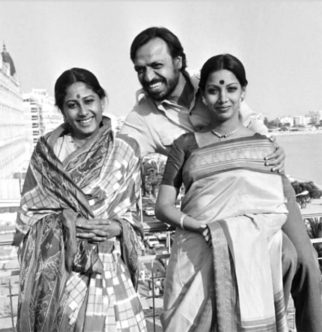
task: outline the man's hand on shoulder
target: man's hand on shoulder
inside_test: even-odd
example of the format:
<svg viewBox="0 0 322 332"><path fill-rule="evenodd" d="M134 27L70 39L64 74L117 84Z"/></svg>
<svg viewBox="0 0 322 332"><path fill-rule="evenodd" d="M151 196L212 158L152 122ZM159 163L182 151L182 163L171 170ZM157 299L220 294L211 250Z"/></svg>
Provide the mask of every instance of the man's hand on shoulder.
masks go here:
<svg viewBox="0 0 322 332"><path fill-rule="evenodd" d="M283 148L276 143L276 139L277 138L273 137L268 138L273 142L275 146L275 151L270 154L264 158L265 164L265 166L270 166L272 172L283 173L284 173L285 165L285 153Z"/></svg>

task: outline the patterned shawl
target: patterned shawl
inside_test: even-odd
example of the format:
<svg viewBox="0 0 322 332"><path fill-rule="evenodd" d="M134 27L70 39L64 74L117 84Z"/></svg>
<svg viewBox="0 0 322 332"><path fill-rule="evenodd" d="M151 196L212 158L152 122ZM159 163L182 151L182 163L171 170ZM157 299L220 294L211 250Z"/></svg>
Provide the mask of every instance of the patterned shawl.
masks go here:
<svg viewBox="0 0 322 332"><path fill-rule="evenodd" d="M65 286L72 268L74 274L78 271L86 281L97 266L103 266L99 255L113 251L119 242L114 238L97 245L89 244L88 241L76 239L75 220L79 216L89 220L94 217L121 222L122 230L120 250L132 276L132 280L136 280L138 247L137 231L140 231L140 226L136 218L136 205L140 184L139 153L137 144L126 137L120 135L115 137L111 131L109 119L103 118L103 125L91 140L67 157L63 162L59 161L53 151L53 147L58 137L62 136L67 131L63 125L40 139L32 155L22 195L20 211L17 218L17 235L25 234L20 246L19 258L21 262L20 280L20 290L17 327L22 331L34 330L41 331L54 330L55 316L65 291ZM78 307L82 305L85 295L78 299ZM95 288L102 288L100 284Z"/></svg>

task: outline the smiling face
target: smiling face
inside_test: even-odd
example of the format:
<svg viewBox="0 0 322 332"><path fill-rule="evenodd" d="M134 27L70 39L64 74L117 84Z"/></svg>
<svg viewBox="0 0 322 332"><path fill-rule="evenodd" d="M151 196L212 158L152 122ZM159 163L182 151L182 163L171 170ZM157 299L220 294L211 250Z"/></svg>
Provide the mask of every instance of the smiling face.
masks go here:
<svg viewBox="0 0 322 332"><path fill-rule="evenodd" d="M71 128L73 137L80 140L88 138L96 133L102 120L103 107L104 101L91 89L83 82L75 82L67 88L62 110L66 124L67 122Z"/></svg>
<svg viewBox="0 0 322 332"><path fill-rule="evenodd" d="M234 118L234 119L238 118L240 106L240 103L245 93L245 89L240 83L236 77L232 72L228 70L223 69L210 73L207 79L203 93L203 98L206 105L209 110L216 121L223 122L229 119Z"/></svg>
<svg viewBox="0 0 322 332"><path fill-rule="evenodd" d="M179 80L180 70L182 66L182 61L181 57L172 58L171 54L169 52L166 42L160 38L154 38L139 48L136 53L134 61L134 66L138 76L138 78L143 88L152 99L159 101L167 98L171 96L178 84Z"/></svg>

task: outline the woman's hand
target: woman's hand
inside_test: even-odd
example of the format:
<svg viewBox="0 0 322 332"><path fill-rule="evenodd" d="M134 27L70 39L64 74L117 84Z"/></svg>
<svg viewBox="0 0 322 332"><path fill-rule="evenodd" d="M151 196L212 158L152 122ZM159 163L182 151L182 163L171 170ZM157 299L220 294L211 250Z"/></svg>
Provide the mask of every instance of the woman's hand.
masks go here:
<svg viewBox="0 0 322 332"><path fill-rule="evenodd" d="M201 225L198 230L199 233L204 239L209 246L211 246L211 238L210 231L207 225Z"/></svg>
<svg viewBox="0 0 322 332"><path fill-rule="evenodd" d="M183 214L184 216L180 225L183 229L198 233L202 236L208 245L211 246L211 238L210 231L207 225L205 224L200 224L200 221L197 220L189 215Z"/></svg>
<svg viewBox="0 0 322 332"><path fill-rule="evenodd" d="M110 238L121 235L122 230L121 225L117 221L102 219L97 218L89 220L85 219L86 218L79 217L76 222L76 227L77 237L81 239L86 239L92 243L97 243L102 242Z"/></svg>
<svg viewBox="0 0 322 332"><path fill-rule="evenodd" d="M275 151L264 158L265 162L265 166L273 166L271 169L272 172L282 173L284 172L285 162L285 153L283 148L278 145L277 145L275 137L271 137L270 140L275 143L274 144L276 148Z"/></svg>

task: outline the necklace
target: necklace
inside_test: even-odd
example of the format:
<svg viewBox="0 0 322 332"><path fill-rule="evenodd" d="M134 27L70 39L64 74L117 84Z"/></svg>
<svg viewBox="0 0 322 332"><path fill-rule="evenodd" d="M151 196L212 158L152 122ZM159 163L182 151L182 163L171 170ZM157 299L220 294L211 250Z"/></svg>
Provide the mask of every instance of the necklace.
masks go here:
<svg viewBox="0 0 322 332"><path fill-rule="evenodd" d="M213 129L211 131L214 135L220 139L223 139L231 136L237 132L242 128L240 127L237 128L229 132L225 133L222 134L218 132Z"/></svg>

